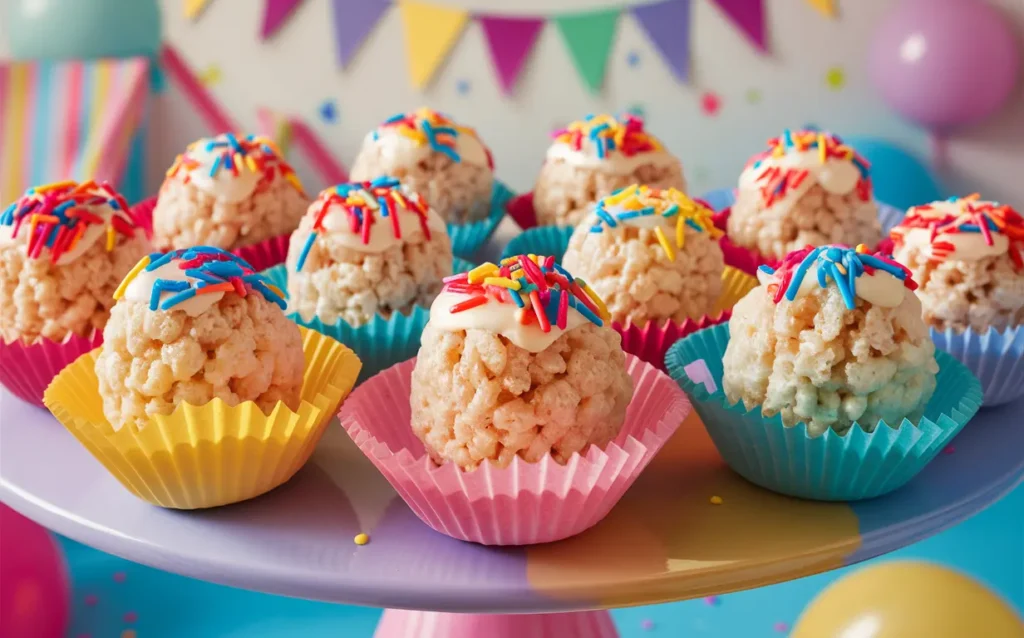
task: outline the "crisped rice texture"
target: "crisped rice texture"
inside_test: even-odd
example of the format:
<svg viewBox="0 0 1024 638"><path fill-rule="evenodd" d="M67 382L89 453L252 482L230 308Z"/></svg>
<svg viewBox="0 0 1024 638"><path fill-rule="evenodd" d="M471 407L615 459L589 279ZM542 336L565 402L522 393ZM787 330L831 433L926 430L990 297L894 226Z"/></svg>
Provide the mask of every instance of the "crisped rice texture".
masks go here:
<svg viewBox="0 0 1024 638"><path fill-rule="evenodd" d="M659 189L675 188L685 193L686 185L681 164L677 161L669 164L643 164L631 172L623 174L605 171L592 167L575 166L560 160L547 160L543 165L534 188L533 203L539 225L552 225L573 226L579 223L597 201L619 189L635 184L640 184Z"/></svg>
<svg viewBox="0 0 1024 638"><path fill-rule="evenodd" d="M256 189L249 197L237 202L223 201L198 188L192 183L185 183L181 177L169 177L161 187L157 204L153 212L153 244L163 250L186 248L201 245L230 249L258 243L294 230L310 202L285 179L276 175Z"/></svg>
<svg viewBox="0 0 1024 638"><path fill-rule="evenodd" d="M103 330L114 304L113 294L122 280L141 258L150 252L151 248L140 232L130 239L119 237L113 251L108 252L102 238L71 263L56 266L47 258L29 259L20 247L10 246L0 250L0 337L9 342L19 339L29 343L41 337L59 342L72 333L85 337L94 329Z"/></svg>
<svg viewBox="0 0 1024 638"><path fill-rule="evenodd" d="M674 231L668 232L675 254L674 261L669 259L652 229L627 226L596 233L588 232L591 225L588 221L576 227L562 262L565 268L588 283L605 302L614 321L624 324L629 321L641 327L651 320L660 326L669 321L678 323L688 318L697 319L710 314L722 290L723 254L718 242L705 233L686 227L684 249L675 248Z"/></svg>
<svg viewBox="0 0 1024 638"><path fill-rule="evenodd" d="M413 374L411 395L412 427L436 463L452 462L464 469L473 469L488 459L499 467L508 466L517 455L529 462L537 462L550 453L558 463L565 464L574 452L584 453L590 445L605 446L619 433L633 392L632 380L627 372L619 335L609 328L586 323L565 333L547 348L535 355L492 333L480 330L448 332L427 324Z"/></svg>
<svg viewBox="0 0 1024 638"><path fill-rule="evenodd" d="M785 426L806 422L810 435L821 435L829 428L844 434L856 420L866 430L871 432L882 418L892 427L898 427L904 416L916 424L935 388L938 367L934 357L935 348L921 317L921 304L912 293L896 308L877 307L858 298L855 310L848 310L837 287L816 288L790 302L783 300L776 305L765 285L754 289L735 306L730 324L731 337L724 358L723 388L730 403L741 401L747 410L760 406L765 417L780 413Z"/></svg>
<svg viewBox="0 0 1024 638"><path fill-rule="evenodd" d="M767 257L782 259L789 253L809 245L817 246L838 243L854 246L862 243L873 249L882 238L876 203L872 200L864 201L854 192L844 195L830 194L819 185L814 185L788 208L779 205L765 211L760 188L743 189L738 192L736 201L731 209L727 227L729 237L735 244L754 250Z"/></svg>
<svg viewBox="0 0 1024 638"><path fill-rule="evenodd" d="M1009 255L986 257L977 261L960 261L949 259L940 263L931 262L916 248L897 250L896 258L910 268L919 286L917 294L922 303L924 320L929 325L941 330L951 328L960 332L970 327L983 333L991 327L999 330L1024 324L1024 270L1016 270Z"/></svg>
<svg viewBox="0 0 1024 638"><path fill-rule="evenodd" d="M449 237L445 232L432 231L429 241L417 233L401 246L394 246L380 253L363 253L347 247L330 234L323 234L317 237L308 254L301 272L296 272L296 266L313 224L314 216L306 215L291 238L287 257L289 312L298 312L307 321L315 316L328 325L341 319L353 326L367 324L377 313L387 319L394 312L409 314L415 304L428 307L441 289L442 278L451 274L453 260Z"/></svg>
<svg viewBox="0 0 1024 638"><path fill-rule="evenodd" d="M304 366L302 339L297 325L287 319L279 308L257 293L243 297L229 293L213 306L196 317L190 317L183 310L150 311L148 305L123 299L115 305L104 333L104 346L96 362L96 372L105 416L116 430L128 424L141 429L153 414L170 414L181 401L201 406L218 397L231 406L252 400L265 413L269 413L279 400L295 411L299 408Z"/></svg>
<svg viewBox="0 0 1024 638"><path fill-rule="evenodd" d="M384 175L398 178L403 184L421 195L431 207L448 223L467 223L485 219L489 216L494 177L490 167L456 161L440 153L432 153L427 158L413 165L388 160L377 145L364 145L351 168L351 179L357 181L371 180Z"/></svg>

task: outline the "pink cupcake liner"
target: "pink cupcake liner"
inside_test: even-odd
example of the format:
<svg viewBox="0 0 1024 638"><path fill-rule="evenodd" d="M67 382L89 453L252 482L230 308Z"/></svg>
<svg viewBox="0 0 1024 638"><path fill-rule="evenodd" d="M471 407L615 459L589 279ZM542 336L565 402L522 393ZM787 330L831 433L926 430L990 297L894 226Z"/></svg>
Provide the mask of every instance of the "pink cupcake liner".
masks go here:
<svg viewBox="0 0 1024 638"><path fill-rule="evenodd" d="M253 266L254 270L261 271L286 262L290 234L284 234L250 245L240 247L230 252L244 259ZM139 226L143 228L148 238L152 239L152 218L157 200L156 196L144 200L132 208L131 213Z"/></svg>
<svg viewBox="0 0 1024 638"><path fill-rule="evenodd" d="M515 615L469 614L386 609L377 627L374 638L413 638L434 637L455 638L520 638L563 638L584 636L588 638L618 638L619 634L608 611L591 611L554 614L521 614Z"/></svg>
<svg viewBox="0 0 1024 638"><path fill-rule="evenodd" d="M685 319L682 323L668 322L662 326L652 323L648 323L641 327L629 322L625 325L615 322L611 325L622 337L622 350L652 365L662 372L666 371L665 356L669 348L678 340L698 330L729 321L732 310L728 310L715 317L705 315L698 320Z"/></svg>
<svg viewBox="0 0 1024 638"><path fill-rule="evenodd" d="M726 265L731 266L756 277L757 269L763 264L775 269L782 261L764 256L757 252L734 244L727 235L723 235L720 242L724 260ZM732 208L725 208L713 215L713 222L716 227L724 232L727 232L727 221Z"/></svg>
<svg viewBox="0 0 1024 638"><path fill-rule="evenodd" d="M533 192L531 191L512 198L508 203L506 207L507 214L524 230L536 226L537 224L536 212L533 203Z"/></svg>
<svg viewBox="0 0 1024 638"><path fill-rule="evenodd" d="M584 455L575 454L565 466L548 457L534 464L517 458L505 469L486 464L474 471L464 471L451 463L435 466L411 428L409 399L415 358L392 367L369 379L348 398L340 413L341 423L357 446L368 457L417 516L432 529L456 539L488 545L525 545L557 541L579 534L602 520L691 411L689 400L670 377L632 355L627 355L627 367L636 387L620 435L602 450L593 445Z"/></svg>
<svg viewBox="0 0 1024 638"><path fill-rule="evenodd" d="M21 400L44 408L43 394L50 383L62 369L82 355L100 346L103 339L102 331L94 330L87 338L72 334L59 343L42 337L30 345L18 340L9 343L0 339L0 383Z"/></svg>

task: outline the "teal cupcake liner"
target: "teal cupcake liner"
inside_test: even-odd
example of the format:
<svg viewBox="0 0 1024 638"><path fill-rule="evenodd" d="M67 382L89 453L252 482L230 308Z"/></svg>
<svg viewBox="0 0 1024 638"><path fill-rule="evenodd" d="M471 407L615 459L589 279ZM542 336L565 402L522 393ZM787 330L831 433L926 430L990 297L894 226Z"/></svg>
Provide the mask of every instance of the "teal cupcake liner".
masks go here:
<svg viewBox="0 0 1024 638"><path fill-rule="evenodd" d="M447 229L451 240L452 250L455 255L464 258L470 258L484 245L494 232L505 216L508 203L515 195L509 188L496 179L493 185L490 214L486 219L466 224L447 224Z"/></svg>
<svg viewBox="0 0 1024 638"><path fill-rule="evenodd" d="M851 501L878 497L902 487L922 470L954 437L979 409L982 399L981 385L970 371L952 356L942 351L935 352L939 370L936 389L925 410L925 415L916 427L906 418L895 430L881 420L870 434L856 423L844 436L830 430L815 438L808 435L804 422L792 427L784 426L780 416L763 417L759 406L748 412L741 403L730 405L722 390L723 358L729 339L729 325L723 324L693 333L675 344L666 354L666 365L670 374L690 397L710 436L724 460L734 471L755 484L781 494L819 501ZM711 392L700 379L693 381L685 368L703 359L714 386Z"/></svg>
<svg viewBox="0 0 1024 638"><path fill-rule="evenodd" d="M502 258L520 254L553 255L557 261L561 261L567 249L574 228L562 226L538 226L527 229L512 239L506 246L502 254Z"/></svg>
<svg viewBox="0 0 1024 638"><path fill-rule="evenodd" d="M306 321L297 313L291 313L287 316L296 323L337 340L352 349L362 362L362 368L356 383L358 384L388 367L416 356L420 345L421 334L429 318L429 308L416 306L410 315L395 313L388 319L376 315L369 324L353 326L342 320L327 325L318 318ZM287 291L287 273L285 265L278 265L262 272L275 285L283 291ZM472 264L456 257L453 264L453 272L463 272L473 268Z"/></svg>

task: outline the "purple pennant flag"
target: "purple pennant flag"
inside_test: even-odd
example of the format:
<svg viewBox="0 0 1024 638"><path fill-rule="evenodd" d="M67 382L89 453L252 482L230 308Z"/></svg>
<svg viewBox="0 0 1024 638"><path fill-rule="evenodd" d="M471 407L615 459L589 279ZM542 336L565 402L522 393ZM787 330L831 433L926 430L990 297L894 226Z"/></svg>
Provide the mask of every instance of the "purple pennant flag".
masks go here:
<svg viewBox="0 0 1024 638"><path fill-rule="evenodd" d="M380 20L385 12L391 4L391 0L333 0L333 20L338 60L343 68L352 59L370 32Z"/></svg>
<svg viewBox="0 0 1024 638"><path fill-rule="evenodd" d="M536 41L543 23L543 19L527 18L513 18L478 16L485 33L503 93L510 96L526 60Z"/></svg>
<svg viewBox="0 0 1024 638"><path fill-rule="evenodd" d="M767 52L764 0L713 0L721 8L735 25L740 28L759 50Z"/></svg>
<svg viewBox="0 0 1024 638"><path fill-rule="evenodd" d="M264 14L261 32L261 38L265 40L274 35L302 0L265 0Z"/></svg>
<svg viewBox="0 0 1024 638"><path fill-rule="evenodd" d="M667 62L676 78L683 82L688 82L690 43L691 0L667 0L656 4L640 5L632 9L633 14Z"/></svg>

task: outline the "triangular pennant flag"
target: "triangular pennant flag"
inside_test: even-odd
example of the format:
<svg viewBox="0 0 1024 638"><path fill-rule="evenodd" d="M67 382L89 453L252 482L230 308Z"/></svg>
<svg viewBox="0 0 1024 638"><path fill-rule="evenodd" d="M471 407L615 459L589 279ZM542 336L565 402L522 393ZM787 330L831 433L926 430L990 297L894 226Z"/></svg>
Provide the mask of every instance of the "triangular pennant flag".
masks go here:
<svg viewBox="0 0 1024 638"><path fill-rule="evenodd" d="M598 93L602 87L608 58L615 32L620 9L555 16L554 20L564 38L576 68L592 93Z"/></svg>
<svg viewBox="0 0 1024 638"><path fill-rule="evenodd" d="M415 87L421 89L426 87L439 67L458 40L469 20L469 13L465 10L440 7L413 1L401 1L399 7L404 29L407 55L411 79Z"/></svg>
<svg viewBox="0 0 1024 638"><path fill-rule="evenodd" d="M339 63L343 67L352 59L370 32L380 20L387 9L391 4L391 0L333 0L333 21L337 54Z"/></svg>
<svg viewBox="0 0 1024 638"><path fill-rule="evenodd" d="M510 95L527 58L535 43L543 23L543 19L531 18L512 18L480 16L479 19L487 39L491 55L503 93Z"/></svg>
<svg viewBox="0 0 1024 638"><path fill-rule="evenodd" d="M690 42L691 0L668 0L660 3L636 6L633 10L633 14L660 52L677 78L684 82L688 81Z"/></svg>
<svg viewBox="0 0 1024 638"><path fill-rule="evenodd" d="M764 0L713 0L739 29L740 28L760 51L767 51L765 16L764 7Z"/></svg>
<svg viewBox="0 0 1024 638"><path fill-rule="evenodd" d="M261 30L261 38L266 39L274 35L302 0L265 0L264 15Z"/></svg>
<svg viewBox="0 0 1024 638"><path fill-rule="evenodd" d="M184 0L184 12L187 19L192 20L198 17L210 2L210 0Z"/></svg>
<svg viewBox="0 0 1024 638"><path fill-rule="evenodd" d="M834 18L836 14L835 0L807 0L808 4L809 4L816 9L823 15L828 18Z"/></svg>

